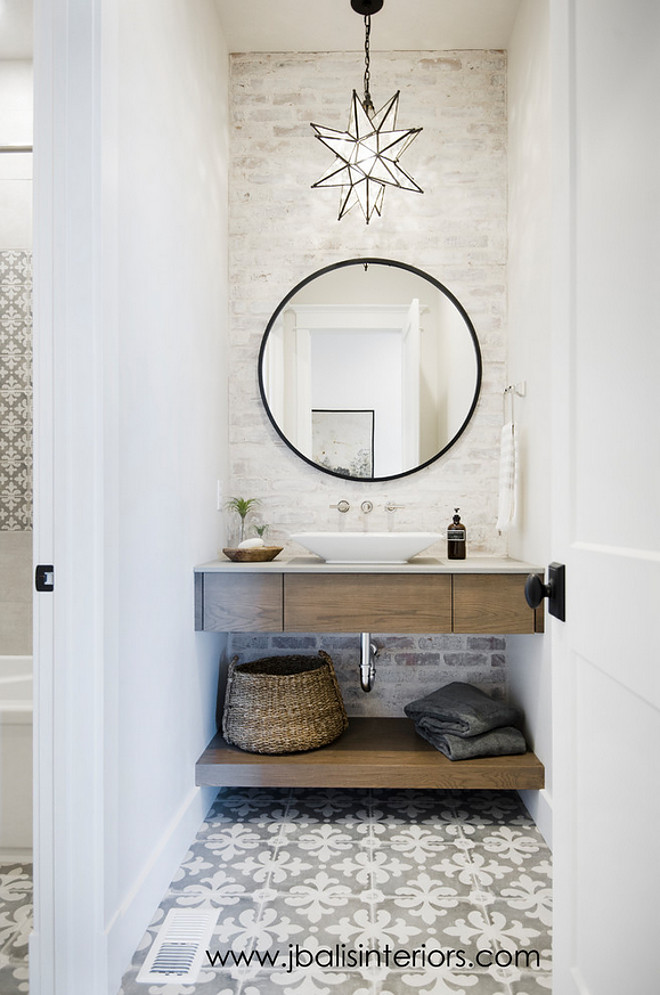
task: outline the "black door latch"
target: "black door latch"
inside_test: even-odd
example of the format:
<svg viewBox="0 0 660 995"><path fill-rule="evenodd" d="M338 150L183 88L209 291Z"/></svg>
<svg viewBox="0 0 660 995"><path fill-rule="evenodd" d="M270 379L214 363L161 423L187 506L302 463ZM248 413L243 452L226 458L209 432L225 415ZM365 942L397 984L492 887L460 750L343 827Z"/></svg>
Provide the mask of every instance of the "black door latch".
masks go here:
<svg viewBox="0 0 660 995"><path fill-rule="evenodd" d="M560 620L565 621L565 565L554 562L548 566L548 583L544 582L543 574L529 574L525 586L525 597L529 606L534 609L539 606L544 598L548 598L548 609L549 613Z"/></svg>
<svg viewBox="0 0 660 995"><path fill-rule="evenodd" d="M35 570L35 586L37 592L52 592L54 589L54 565L38 564Z"/></svg>

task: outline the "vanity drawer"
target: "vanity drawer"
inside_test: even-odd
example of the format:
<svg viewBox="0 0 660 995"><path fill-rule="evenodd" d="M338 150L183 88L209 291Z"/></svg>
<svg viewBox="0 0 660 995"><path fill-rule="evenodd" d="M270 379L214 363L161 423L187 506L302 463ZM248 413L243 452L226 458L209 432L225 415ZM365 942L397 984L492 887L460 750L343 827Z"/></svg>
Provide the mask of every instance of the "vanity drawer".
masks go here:
<svg viewBox="0 0 660 995"><path fill-rule="evenodd" d="M526 633L543 632L543 606L535 611L528 606L524 594L526 576L519 574L508 575L500 574L455 574L453 578L453 631L457 633Z"/></svg>
<svg viewBox="0 0 660 995"><path fill-rule="evenodd" d="M205 631L236 632L281 632L283 628L282 607L282 575L206 573L196 576L196 629Z"/></svg>
<svg viewBox="0 0 660 995"><path fill-rule="evenodd" d="M451 632L451 579L449 575L438 574L419 576L351 573L326 575L316 574L284 575L284 630L292 632L364 632Z"/></svg>

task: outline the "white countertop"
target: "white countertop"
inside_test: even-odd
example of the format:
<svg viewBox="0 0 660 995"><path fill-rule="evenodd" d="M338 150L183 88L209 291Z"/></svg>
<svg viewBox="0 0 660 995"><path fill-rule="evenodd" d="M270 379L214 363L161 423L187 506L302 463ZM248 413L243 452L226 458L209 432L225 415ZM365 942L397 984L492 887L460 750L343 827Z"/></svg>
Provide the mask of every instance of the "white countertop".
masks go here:
<svg viewBox="0 0 660 995"><path fill-rule="evenodd" d="M509 558L468 556L465 560L441 560L435 557L419 555L406 563L328 563L313 555L294 556L288 560L282 552L275 560L267 562L234 562L227 559L211 561L195 566L195 573L230 572L265 573L407 573L436 573L526 574L533 572L545 572L540 566Z"/></svg>

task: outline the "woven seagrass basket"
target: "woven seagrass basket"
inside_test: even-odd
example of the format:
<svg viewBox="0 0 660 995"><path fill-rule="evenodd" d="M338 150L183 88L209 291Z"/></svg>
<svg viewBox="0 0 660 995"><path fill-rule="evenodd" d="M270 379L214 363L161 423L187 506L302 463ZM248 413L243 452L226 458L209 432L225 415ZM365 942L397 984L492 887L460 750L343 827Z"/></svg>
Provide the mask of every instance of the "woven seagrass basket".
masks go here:
<svg viewBox="0 0 660 995"><path fill-rule="evenodd" d="M236 657L230 662L221 732L227 742L249 752L271 754L283 754L317 749L334 741L349 725L331 657L321 649L316 657L292 655L269 657L239 665Z"/></svg>

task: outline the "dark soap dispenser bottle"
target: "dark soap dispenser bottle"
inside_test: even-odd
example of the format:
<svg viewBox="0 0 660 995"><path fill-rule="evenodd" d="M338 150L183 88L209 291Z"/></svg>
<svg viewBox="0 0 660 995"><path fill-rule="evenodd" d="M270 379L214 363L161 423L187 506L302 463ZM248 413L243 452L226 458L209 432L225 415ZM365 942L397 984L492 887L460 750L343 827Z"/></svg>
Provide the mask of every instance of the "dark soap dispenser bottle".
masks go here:
<svg viewBox="0 0 660 995"><path fill-rule="evenodd" d="M466 555L466 527L461 523L459 513L459 508L455 508L455 512L452 523L449 526L447 532L447 551L448 559L452 560L465 559Z"/></svg>

